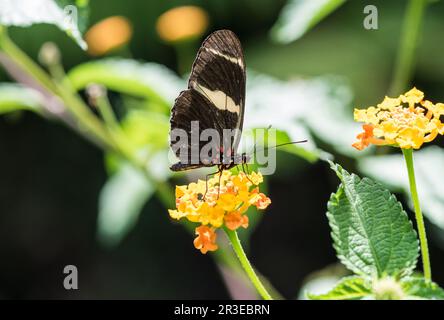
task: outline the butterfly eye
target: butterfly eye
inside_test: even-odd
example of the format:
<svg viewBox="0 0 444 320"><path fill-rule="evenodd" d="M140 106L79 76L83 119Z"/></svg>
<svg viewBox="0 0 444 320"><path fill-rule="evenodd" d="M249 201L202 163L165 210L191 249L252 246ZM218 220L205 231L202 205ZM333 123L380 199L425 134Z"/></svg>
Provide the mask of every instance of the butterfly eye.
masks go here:
<svg viewBox="0 0 444 320"><path fill-rule="evenodd" d="M197 199L200 201L203 200L203 194L202 193L198 193L197 195Z"/></svg>

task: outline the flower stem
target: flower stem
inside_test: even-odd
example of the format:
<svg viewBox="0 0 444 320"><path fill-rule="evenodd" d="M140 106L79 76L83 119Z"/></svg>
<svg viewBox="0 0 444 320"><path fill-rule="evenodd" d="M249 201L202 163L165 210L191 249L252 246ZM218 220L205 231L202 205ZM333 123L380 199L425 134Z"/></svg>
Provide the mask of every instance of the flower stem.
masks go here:
<svg viewBox="0 0 444 320"><path fill-rule="evenodd" d="M104 122L108 128L108 130L115 130L119 131L120 127L108 98L105 91L104 94L97 99L97 105L99 112L103 118Z"/></svg>
<svg viewBox="0 0 444 320"><path fill-rule="evenodd" d="M32 60L17 46L13 42L7 35L5 27L0 26L0 51L3 51L11 60L36 81L46 90L55 96L59 97L63 102L66 108L70 111L77 123L83 130L75 128L89 138L94 138L92 141L98 142L98 146L105 151L113 152L129 162L139 170L145 177L150 182L156 185L156 192L159 199L166 208L170 208L174 206L174 195L168 182L156 179L146 167L146 161L137 156L134 151L127 147L123 137L120 139L115 139L115 135L110 134L109 128L117 126L109 105L102 105L100 110L106 119L106 126L94 115L71 87L69 82L65 79L60 79L64 74L61 65L52 70L56 79L52 79L41 67ZM234 237L229 236L238 257L252 282L264 299L271 299L271 297L263 286L246 257L236 233L230 231ZM226 262L228 266L233 258L227 252L219 251L215 258L220 263Z"/></svg>
<svg viewBox="0 0 444 320"><path fill-rule="evenodd" d="M224 227L224 230L227 235L238 258L240 262L248 277L260 295L264 300L273 300L273 299L264 286L255 272L246 255L236 231L229 230L228 228Z"/></svg>
<svg viewBox="0 0 444 320"><path fill-rule="evenodd" d="M78 124L77 130L98 142L98 146L105 151L113 152L129 162L143 173L147 180L157 186L156 191L157 195L167 209L174 204L174 196L170 191L170 187L166 182L155 179L146 167L146 165L131 149L124 147L126 143L121 143L117 145L111 134L104 125L89 109L78 95L74 92L67 82L63 81L53 81L48 74L18 47L8 36L5 28L0 25L0 50L4 52L9 58L49 92L62 100L67 110L71 113Z"/></svg>
<svg viewBox="0 0 444 320"><path fill-rule="evenodd" d="M52 81L48 74L18 47L11 40L7 34L5 29L0 32L0 49L17 65L24 71L38 81L38 83L52 94L61 98L69 112L74 115L77 121L82 124L83 129L75 128L80 131L87 131L87 133L93 136L107 149L113 149L109 142L109 136L105 129L100 122L88 108L84 104L81 99L63 86Z"/></svg>
<svg viewBox="0 0 444 320"><path fill-rule="evenodd" d="M431 269L429 255L426 233L423 216L421 211L417 189L414 169L413 156L413 149L402 149L406 164L408 173L409 181L411 196L413 202L418 231L419 235L422 259L423 266L424 276L426 280L431 280Z"/></svg>
<svg viewBox="0 0 444 320"><path fill-rule="evenodd" d="M415 52L418 44L418 38L420 31L422 21L428 0L410 0L407 6L404 18L401 38L397 55L395 69L390 90L390 94L397 95L404 91L408 85L413 72Z"/></svg>

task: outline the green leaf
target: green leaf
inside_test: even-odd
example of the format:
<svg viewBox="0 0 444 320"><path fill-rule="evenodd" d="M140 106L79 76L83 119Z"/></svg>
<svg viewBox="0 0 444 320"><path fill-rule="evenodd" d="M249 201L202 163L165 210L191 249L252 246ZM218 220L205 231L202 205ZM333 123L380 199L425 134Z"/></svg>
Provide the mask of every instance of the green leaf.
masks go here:
<svg viewBox="0 0 444 320"><path fill-rule="evenodd" d="M151 150L155 151L168 148L169 118L161 113L137 110L131 110L122 121L122 129L128 139L133 145L135 148L139 148L149 146Z"/></svg>
<svg viewBox="0 0 444 320"><path fill-rule="evenodd" d="M361 299L367 296L371 295L371 289L368 284L366 280L360 277L356 276L349 277L345 277L332 289L328 292L324 294L314 294L306 293L308 299L315 300L346 300Z"/></svg>
<svg viewBox="0 0 444 320"><path fill-rule="evenodd" d="M78 26L79 24L85 26L85 21L88 1L82 0L72 1L36 0L30 1L28 0L2 0L0 6L0 25L9 26L29 27L34 24L46 23L55 25L72 37L83 50L86 50L87 45L82 36Z"/></svg>
<svg viewBox="0 0 444 320"><path fill-rule="evenodd" d="M339 262L335 262L326 266L321 269L310 272L303 280L302 286L300 288L296 299L300 300L304 300L308 299L307 294L308 293L311 295L318 295L323 294L329 291L340 282L343 278L351 275L350 271L346 269L344 265Z"/></svg>
<svg viewBox="0 0 444 320"><path fill-rule="evenodd" d="M414 152L414 161L418 190L422 208L425 216L434 224L444 230L444 193L441 191L444 190L444 149L437 146L430 146ZM410 200L410 192L407 172L404 159L400 153L395 155L376 156L359 159L358 166L363 173L381 182L386 185L391 189L398 192L403 192L406 197ZM409 205L413 209L412 201L409 201Z"/></svg>
<svg viewBox="0 0 444 320"><path fill-rule="evenodd" d="M282 11L277 21L271 30L272 39L282 43L289 43L298 39L304 35L304 34L345 2L345 0L289 0L282 10Z"/></svg>
<svg viewBox="0 0 444 320"><path fill-rule="evenodd" d="M108 246L116 246L121 240L136 224L144 204L149 200L157 186L149 183L142 173L130 166L119 157L112 153L108 153L105 158L107 169L111 176L102 190L99 201L98 239L101 243ZM130 147L137 151L137 155L146 162L146 167L156 181L164 181L172 174L167 165L168 161L167 155L169 123L168 117L159 113L136 110L132 110L122 121L121 128Z"/></svg>
<svg viewBox="0 0 444 320"><path fill-rule="evenodd" d="M260 73L250 71L248 75L246 108L248 115L244 121L244 129L261 128L266 128L271 125L276 129L286 132L292 141L305 139L309 142L297 146L315 153L322 158L328 157L316 147L314 136L330 145L343 154L353 156L361 153L352 147L350 137L354 137L361 129L359 124L353 121L353 114L351 106L352 98L352 93L348 85L341 77L329 76L316 77L311 79L296 79L285 81ZM342 134L333 134L340 131ZM279 112L275 111L278 106Z"/></svg>
<svg viewBox="0 0 444 320"><path fill-rule="evenodd" d="M413 227L401 205L391 193L380 184L368 178L361 179L354 174L350 174L339 166L331 163L332 168L340 178L341 183L336 193L332 194L329 202L327 215L332 231L332 235L334 242L334 247L340 260L348 269L361 276L372 278L380 278L384 276L410 275L415 267L418 256L418 241Z"/></svg>
<svg viewBox="0 0 444 320"><path fill-rule="evenodd" d="M124 134L129 147L138 151L139 155L145 157L147 161L160 152L167 152L168 146L169 118L165 115L159 113L140 110L131 110L121 122L121 128ZM109 173L116 172L122 163L121 158L113 153L107 153L105 159L106 167ZM165 170L161 170L161 178L170 176L164 172L171 173L165 163L168 163L168 159L163 159L160 162Z"/></svg>
<svg viewBox="0 0 444 320"><path fill-rule="evenodd" d="M169 69L162 65L154 63L140 63L133 60L125 59L115 59L111 58L85 63L77 66L68 73L68 77L73 86L78 90L84 89L89 83L99 83L115 91L152 100L162 105L165 111L169 111L171 105L181 89L185 86L185 82Z"/></svg>
<svg viewBox="0 0 444 320"><path fill-rule="evenodd" d="M292 144L280 147L280 150L293 154L307 160L312 163L316 162L320 157L320 151L316 150L312 151L305 148L303 148L301 144ZM279 130L277 130L276 135L276 145L287 143L293 141L287 132Z"/></svg>
<svg viewBox="0 0 444 320"><path fill-rule="evenodd" d="M444 290L435 283L430 281L428 281L421 277L409 277L402 280L401 284L405 293L409 295L409 297L416 298L431 299L435 299L444 300Z"/></svg>
<svg viewBox="0 0 444 320"><path fill-rule="evenodd" d="M153 194L154 188L141 173L129 165L126 164L121 166L117 172L112 175L106 183L101 191L99 199L98 232L98 238L101 243L108 246L113 246L119 243L122 238L129 232L136 223L140 213L144 205Z"/></svg>
<svg viewBox="0 0 444 320"><path fill-rule="evenodd" d="M3 114L15 111L22 110L27 110L36 112L40 112L41 107L43 98L41 97L40 93L32 89L15 84L11 83L0 83L0 114Z"/></svg>
<svg viewBox="0 0 444 320"><path fill-rule="evenodd" d="M67 6L74 5L77 9L77 25L80 32L83 33L86 31L88 23L89 17L89 0L55 0L59 7L64 9L65 11L66 9L65 14L69 14L70 12L68 10Z"/></svg>
<svg viewBox="0 0 444 320"><path fill-rule="evenodd" d="M336 100L331 97L328 89L331 83L324 79L301 79L289 81L283 81L267 75L258 73L250 70L248 74L246 108L248 115L244 121L243 140L252 142L246 144L248 148L241 151L251 152L254 143L253 134L255 129L260 128L266 128L270 126L278 131L276 138L280 143L292 141L304 140L308 140L308 142L279 149L295 154L302 157L308 161L313 162L320 158L325 158L326 154L316 146L315 140L307 127L305 120L311 117L311 114L328 104L335 104ZM279 107L279 112L276 112L276 107ZM322 110L317 112L322 114Z"/></svg>

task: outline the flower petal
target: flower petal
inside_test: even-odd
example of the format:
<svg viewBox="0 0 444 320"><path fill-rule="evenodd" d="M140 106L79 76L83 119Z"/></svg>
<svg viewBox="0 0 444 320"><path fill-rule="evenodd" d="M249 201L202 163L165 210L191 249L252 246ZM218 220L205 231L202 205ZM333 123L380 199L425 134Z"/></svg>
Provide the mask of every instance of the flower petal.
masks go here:
<svg viewBox="0 0 444 320"><path fill-rule="evenodd" d="M205 254L209 251L214 251L218 249L218 245L216 244L216 240L217 236L213 229L207 226L203 225L196 228L195 232L197 236L194 240L193 243L196 249L200 250L202 252L201 253Z"/></svg>

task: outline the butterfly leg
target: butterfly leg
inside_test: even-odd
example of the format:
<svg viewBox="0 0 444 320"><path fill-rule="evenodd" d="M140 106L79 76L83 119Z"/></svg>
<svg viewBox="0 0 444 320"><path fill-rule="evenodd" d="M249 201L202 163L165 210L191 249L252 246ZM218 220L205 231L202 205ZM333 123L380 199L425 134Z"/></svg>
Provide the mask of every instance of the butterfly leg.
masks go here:
<svg viewBox="0 0 444 320"><path fill-rule="evenodd" d="M249 174L248 164L244 163L242 163L242 169L245 174L246 174L246 178L253 184L254 184L252 180L249 178L250 172ZM248 169L245 169L246 168Z"/></svg>
<svg viewBox="0 0 444 320"><path fill-rule="evenodd" d="M248 165L249 164L245 164L246 169L248 177L250 175L250 171Z"/></svg>
<svg viewBox="0 0 444 320"><path fill-rule="evenodd" d="M218 190L218 194L217 199L219 199L221 186L221 180L223 169L221 166L219 169L219 179L218 186L219 184Z"/></svg>
<svg viewBox="0 0 444 320"><path fill-rule="evenodd" d="M206 195L208 190L208 178L211 176L216 174L220 172L220 170L217 171L206 175L205 184L206 182L206 189L205 194L204 194L202 199L205 200Z"/></svg>

